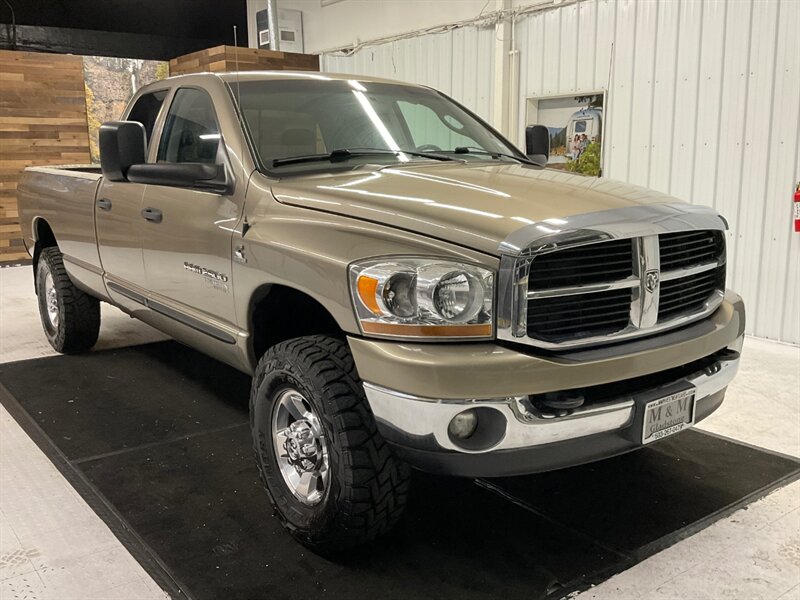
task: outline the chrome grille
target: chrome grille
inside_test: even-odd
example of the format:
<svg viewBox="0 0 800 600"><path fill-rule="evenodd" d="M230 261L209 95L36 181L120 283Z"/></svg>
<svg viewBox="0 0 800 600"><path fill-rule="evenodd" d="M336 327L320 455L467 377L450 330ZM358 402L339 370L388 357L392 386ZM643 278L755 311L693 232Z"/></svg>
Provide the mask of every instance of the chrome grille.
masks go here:
<svg viewBox="0 0 800 600"><path fill-rule="evenodd" d="M517 300L524 303L524 311L516 311L524 328L521 341L547 348L557 348L613 341L654 332L676 326L710 314L722 301L725 279L725 244L722 230L693 230L684 232L569 244L543 246L517 262L516 273L517 281L525 280L524 295Z"/></svg>
<svg viewBox="0 0 800 600"><path fill-rule="evenodd" d="M660 291L658 318L658 322L662 323L683 314L694 313L702 310L709 297L713 295L715 291L724 289L725 277L725 265L723 264L712 270L663 282Z"/></svg>
<svg viewBox="0 0 800 600"><path fill-rule="evenodd" d="M724 239L720 231L690 231L665 234L659 235L659 247L661 270L664 271L682 268L695 264L716 260L724 253Z"/></svg>
<svg viewBox="0 0 800 600"><path fill-rule="evenodd" d="M538 290L603 282L630 277L633 273L633 247L631 238L603 243L602 254L598 254L594 244L579 246L538 256L531 264L529 278L529 289Z"/></svg>
<svg viewBox="0 0 800 600"><path fill-rule="evenodd" d="M631 289L624 289L596 293L561 297L554 297L530 300L528 304L528 324L527 333L529 337L554 342L618 331L628 326L631 303Z"/></svg>

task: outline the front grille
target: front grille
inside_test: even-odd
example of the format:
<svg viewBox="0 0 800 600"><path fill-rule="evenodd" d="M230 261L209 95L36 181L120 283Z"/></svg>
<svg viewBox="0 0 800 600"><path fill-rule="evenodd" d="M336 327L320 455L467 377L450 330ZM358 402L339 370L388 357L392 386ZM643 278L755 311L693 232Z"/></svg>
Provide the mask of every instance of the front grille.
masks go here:
<svg viewBox="0 0 800 600"><path fill-rule="evenodd" d="M691 231L665 234L659 235L659 244L661 271L668 271L713 261L720 259L724 251L724 239L721 231Z"/></svg>
<svg viewBox="0 0 800 600"><path fill-rule="evenodd" d="M631 238L595 244L589 244L540 255L532 261L529 278L531 290L537 290L580 285L623 279L633 274L633 248Z"/></svg>
<svg viewBox="0 0 800 600"><path fill-rule="evenodd" d="M587 337L606 334L621 330L628 325L631 303L631 289L622 289L590 294L536 299L528 301L528 336L556 343L569 339L581 339Z"/></svg>
<svg viewBox="0 0 800 600"><path fill-rule="evenodd" d="M519 275L528 275L527 298L521 312L526 328L517 335L527 335L532 344L550 348L580 344L613 342L615 336L643 335L655 327L661 328L688 321L685 317L702 316L719 303L725 282L725 245L723 232L714 230L689 231L598 242L533 254Z"/></svg>
<svg viewBox="0 0 800 600"><path fill-rule="evenodd" d="M703 310L705 304L715 291L723 289L725 280L725 266L724 264L712 270L663 282L661 284L658 318L658 322L664 322L684 314L689 314Z"/></svg>

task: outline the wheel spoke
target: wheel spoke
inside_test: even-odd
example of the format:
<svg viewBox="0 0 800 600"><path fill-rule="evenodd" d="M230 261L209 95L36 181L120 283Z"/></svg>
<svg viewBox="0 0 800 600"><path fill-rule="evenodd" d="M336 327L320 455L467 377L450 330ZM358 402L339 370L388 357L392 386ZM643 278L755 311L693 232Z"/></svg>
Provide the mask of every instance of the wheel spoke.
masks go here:
<svg viewBox="0 0 800 600"><path fill-rule="evenodd" d="M300 420L305 418L307 410L303 404L300 395L291 394L285 399L284 405L292 417L296 420Z"/></svg>
<svg viewBox="0 0 800 600"><path fill-rule="evenodd" d="M319 477L316 473L304 472L300 476L296 491L307 498L316 490Z"/></svg>

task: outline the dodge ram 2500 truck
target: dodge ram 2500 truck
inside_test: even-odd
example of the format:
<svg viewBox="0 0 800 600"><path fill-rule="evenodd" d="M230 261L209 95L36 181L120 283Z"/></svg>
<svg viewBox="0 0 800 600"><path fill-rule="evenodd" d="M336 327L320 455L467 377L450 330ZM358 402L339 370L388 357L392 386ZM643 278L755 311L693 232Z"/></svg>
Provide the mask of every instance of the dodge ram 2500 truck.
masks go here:
<svg viewBox="0 0 800 600"><path fill-rule="evenodd" d="M98 336L101 301L108 302L195 348L253 375L250 409L255 454L266 489L282 523L301 542L322 552L363 543L393 526L403 509L409 488L409 467L467 477L517 475L571 466L627 452L691 427L719 407L738 366L745 317L742 299L725 288L725 220L712 210L631 185L543 168L550 148L546 128L529 127L525 154L466 108L433 89L379 79L314 73L259 73L182 75L152 84L137 92L119 122L104 123L100 132L101 165L27 168L18 190L25 241L33 259L36 289L44 332L56 350L73 353L91 348Z"/></svg>

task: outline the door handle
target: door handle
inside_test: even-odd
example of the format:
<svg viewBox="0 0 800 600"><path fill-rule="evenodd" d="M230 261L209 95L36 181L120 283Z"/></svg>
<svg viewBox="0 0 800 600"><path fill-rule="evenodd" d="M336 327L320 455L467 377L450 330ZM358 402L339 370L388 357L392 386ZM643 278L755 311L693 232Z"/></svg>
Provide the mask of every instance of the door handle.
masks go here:
<svg viewBox="0 0 800 600"><path fill-rule="evenodd" d="M96 203L99 208L103 210L109 211L112 207L112 203L109 199L105 198L99 198Z"/></svg>
<svg viewBox="0 0 800 600"><path fill-rule="evenodd" d="M158 209L149 207L142 210L141 213L143 218L154 223L160 223L163 217L162 212Z"/></svg>

